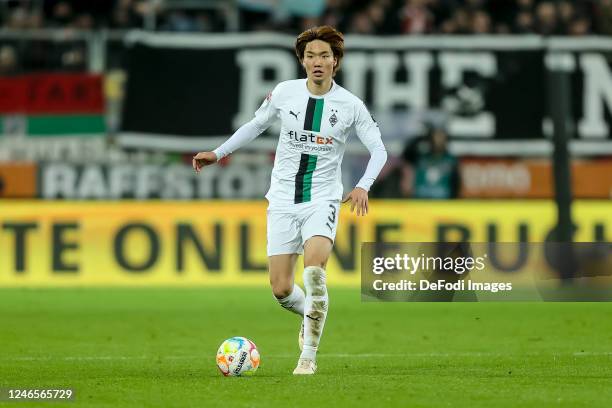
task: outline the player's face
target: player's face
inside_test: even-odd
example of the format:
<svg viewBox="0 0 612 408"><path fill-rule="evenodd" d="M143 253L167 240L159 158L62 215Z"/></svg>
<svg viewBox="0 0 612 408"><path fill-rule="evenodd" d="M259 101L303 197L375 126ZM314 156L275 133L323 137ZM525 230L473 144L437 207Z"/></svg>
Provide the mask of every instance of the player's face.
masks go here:
<svg viewBox="0 0 612 408"><path fill-rule="evenodd" d="M330 45L326 42L319 40L315 40L308 43L305 48L303 61L303 65L306 71L308 79L317 84L321 84L325 81L332 78L334 66L336 65L337 61L333 54Z"/></svg>

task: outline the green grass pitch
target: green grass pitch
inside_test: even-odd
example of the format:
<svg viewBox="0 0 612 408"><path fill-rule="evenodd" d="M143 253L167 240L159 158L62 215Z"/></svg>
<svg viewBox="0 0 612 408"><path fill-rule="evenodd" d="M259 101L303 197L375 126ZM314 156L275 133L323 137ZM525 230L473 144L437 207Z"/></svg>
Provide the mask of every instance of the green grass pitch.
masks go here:
<svg viewBox="0 0 612 408"><path fill-rule="evenodd" d="M612 400L612 303L361 303L358 289L330 288L330 312L319 354L319 370L314 377L293 377L291 373L299 354L297 346L298 318L277 306L268 288L256 288L140 289L0 289L0 387L36 388L65 387L75 388L76 398L66 407L336 407L609 407ZM215 366L215 353L223 339L238 335L253 339L260 351L263 361L255 376L246 378L224 378ZM65 403L35 402L0 402L4 406L61 406Z"/></svg>

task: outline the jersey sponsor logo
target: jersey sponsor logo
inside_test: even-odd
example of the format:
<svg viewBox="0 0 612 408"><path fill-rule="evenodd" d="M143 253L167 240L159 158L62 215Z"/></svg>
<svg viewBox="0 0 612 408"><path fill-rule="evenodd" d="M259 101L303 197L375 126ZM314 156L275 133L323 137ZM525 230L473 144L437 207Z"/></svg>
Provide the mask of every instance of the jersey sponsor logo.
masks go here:
<svg viewBox="0 0 612 408"><path fill-rule="evenodd" d="M288 134L291 141L302 142L307 142L320 145L333 145L333 138L329 137L321 136L316 135L310 132L305 132L289 131Z"/></svg>

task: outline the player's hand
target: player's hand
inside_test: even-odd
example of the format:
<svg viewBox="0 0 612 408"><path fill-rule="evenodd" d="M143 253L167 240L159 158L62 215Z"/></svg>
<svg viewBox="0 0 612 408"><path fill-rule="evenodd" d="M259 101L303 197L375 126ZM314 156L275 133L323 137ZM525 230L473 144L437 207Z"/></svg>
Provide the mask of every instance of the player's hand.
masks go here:
<svg viewBox="0 0 612 408"><path fill-rule="evenodd" d="M198 174L202 168L206 166L211 165L217 162L217 155L213 152L199 152L193 157L192 164L194 169Z"/></svg>
<svg viewBox="0 0 612 408"><path fill-rule="evenodd" d="M368 211L368 192L360 187L355 187L342 202L344 203L350 200L351 204L351 213L356 209L356 213L359 217L361 215L365 216Z"/></svg>

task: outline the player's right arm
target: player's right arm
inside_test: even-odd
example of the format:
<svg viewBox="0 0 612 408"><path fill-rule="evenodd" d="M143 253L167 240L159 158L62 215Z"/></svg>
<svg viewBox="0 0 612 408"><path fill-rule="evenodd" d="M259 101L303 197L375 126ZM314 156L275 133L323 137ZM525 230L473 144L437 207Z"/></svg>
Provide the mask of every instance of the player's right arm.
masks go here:
<svg viewBox="0 0 612 408"><path fill-rule="evenodd" d="M220 146L212 152L201 152L195 155L192 162L195 171L200 172L203 167L213 164L250 142L266 130L278 116L278 105L277 103L279 84L275 88L265 99L259 109L255 112L255 116L253 119L242 126L226 141Z"/></svg>

